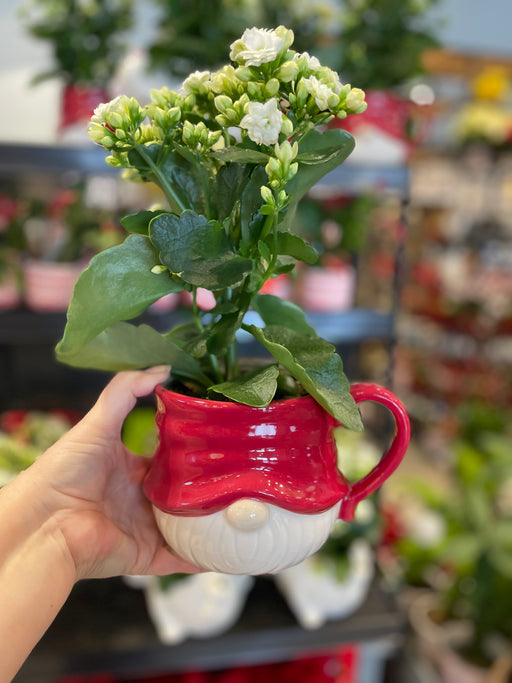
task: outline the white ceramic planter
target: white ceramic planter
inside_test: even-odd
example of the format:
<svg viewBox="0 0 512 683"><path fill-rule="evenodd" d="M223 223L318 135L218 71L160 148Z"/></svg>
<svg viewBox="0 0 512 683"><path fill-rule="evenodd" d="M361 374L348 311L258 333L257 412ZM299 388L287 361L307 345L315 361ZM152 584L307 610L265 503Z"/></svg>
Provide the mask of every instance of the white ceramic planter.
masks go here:
<svg viewBox="0 0 512 683"><path fill-rule="evenodd" d="M207 638L220 634L232 626L238 619L245 603L247 594L253 584L253 578L246 576L233 576L209 572L189 576L174 583L166 590L161 589L158 577L151 577L145 588L145 594L148 611L161 641L167 644L175 644L189 637Z"/></svg>
<svg viewBox="0 0 512 683"><path fill-rule="evenodd" d="M328 567L322 563L321 558L315 556L308 558L300 564L285 570L276 576L276 582L300 625L307 629L317 629L330 620L345 618L355 611L364 601L374 574L374 556L371 548L366 541L360 539L353 542L348 552L349 562L349 570L344 580L340 582Z"/></svg>

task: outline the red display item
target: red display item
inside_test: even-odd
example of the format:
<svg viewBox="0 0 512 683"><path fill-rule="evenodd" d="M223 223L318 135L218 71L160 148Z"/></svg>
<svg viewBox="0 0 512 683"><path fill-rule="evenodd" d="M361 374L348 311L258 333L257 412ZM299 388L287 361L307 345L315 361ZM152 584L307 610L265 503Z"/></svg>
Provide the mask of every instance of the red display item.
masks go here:
<svg viewBox="0 0 512 683"><path fill-rule="evenodd" d="M390 446L378 464L360 481L349 485L337 466L337 451L332 430L339 424L310 396L277 401L264 408L256 408L237 403L200 399L172 392L159 385L156 390L158 408L156 422L159 434L159 445L144 484L145 494L156 507L172 515L195 516L211 514L242 498L249 498L271 503L290 511L305 514L322 512L341 500L340 518L351 521L357 503L375 491L392 473L401 461L407 449L410 433L409 421L403 406L391 392L374 384L361 383L352 385L351 392L356 402L373 401L381 404L390 410L396 423L396 433Z"/></svg>
<svg viewBox="0 0 512 683"><path fill-rule="evenodd" d="M110 98L105 88L86 85L70 84L65 86L62 95L60 127L61 130L80 122L89 121L95 109L100 103L107 102Z"/></svg>

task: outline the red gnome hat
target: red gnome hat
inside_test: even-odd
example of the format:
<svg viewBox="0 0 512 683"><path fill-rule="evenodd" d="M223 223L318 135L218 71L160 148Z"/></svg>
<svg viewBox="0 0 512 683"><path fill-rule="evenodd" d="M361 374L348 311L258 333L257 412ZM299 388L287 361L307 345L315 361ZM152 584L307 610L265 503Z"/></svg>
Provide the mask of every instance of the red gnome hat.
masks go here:
<svg viewBox="0 0 512 683"><path fill-rule="evenodd" d="M309 396L271 403L267 408L257 408L230 402L203 400L174 393L159 386L156 390L158 402L157 423L160 441L150 470L144 482L144 492L155 506L170 514L195 516L214 513L241 498L254 498L299 513L320 513L344 498L348 487L337 466L337 454L332 432L336 423L320 405Z"/></svg>

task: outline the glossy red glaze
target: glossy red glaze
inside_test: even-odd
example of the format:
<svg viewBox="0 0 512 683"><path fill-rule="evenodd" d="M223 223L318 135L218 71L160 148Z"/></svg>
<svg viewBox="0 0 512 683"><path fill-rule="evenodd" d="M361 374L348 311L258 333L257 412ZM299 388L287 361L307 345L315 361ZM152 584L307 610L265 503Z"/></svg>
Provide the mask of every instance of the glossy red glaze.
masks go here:
<svg viewBox="0 0 512 683"><path fill-rule="evenodd" d="M236 403L204 400L177 394L159 386L156 390L158 408L156 421L159 432L159 445L144 484L145 495L159 508L175 515L204 515L220 510L240 498L248 497L268 502L297 513L318 513L342 500L340 517L351 520L357 502L371 493L395 470L405 453L409 439L409 423L405 411L397 399L388 391L372 384L356 384L351 390L356 402L371 400L381 403L390 409L396 420L397 432L389 449L371 473L355 484L349 484L337 467L337 452L332 432L338 423L310 396L274 402L266 408L254 408Z"/></svg>

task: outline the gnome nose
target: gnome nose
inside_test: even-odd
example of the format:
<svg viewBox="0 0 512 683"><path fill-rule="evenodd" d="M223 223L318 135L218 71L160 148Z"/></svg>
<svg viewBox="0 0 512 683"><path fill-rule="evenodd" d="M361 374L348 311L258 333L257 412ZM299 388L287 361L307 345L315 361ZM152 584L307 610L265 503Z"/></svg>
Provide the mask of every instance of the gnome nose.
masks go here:
<svg viewBox="0 0 512 683"><path fill-rule="evenodd" d="M226 508L225 515L228 522L232 527L241 531L251 531L258 530L266 524L269 518L269 509L266 504L256 500L245 498L235 502Z"/></svg>

